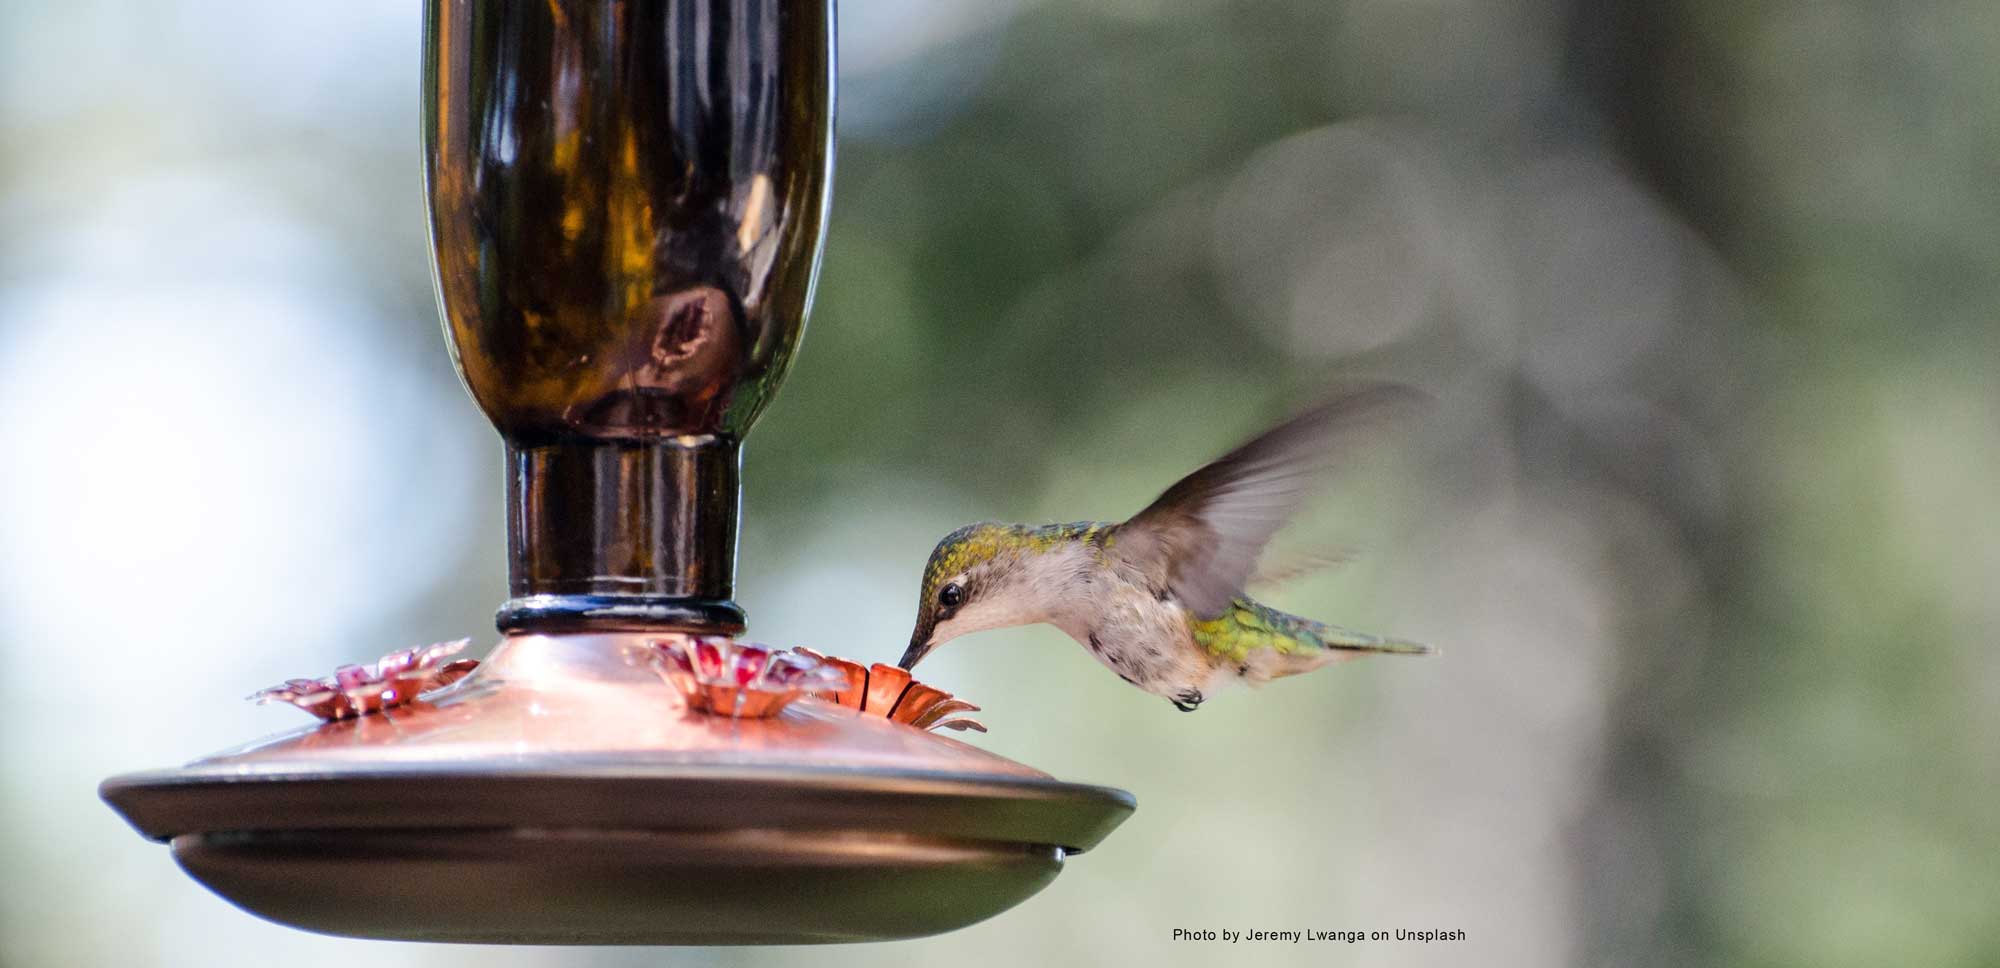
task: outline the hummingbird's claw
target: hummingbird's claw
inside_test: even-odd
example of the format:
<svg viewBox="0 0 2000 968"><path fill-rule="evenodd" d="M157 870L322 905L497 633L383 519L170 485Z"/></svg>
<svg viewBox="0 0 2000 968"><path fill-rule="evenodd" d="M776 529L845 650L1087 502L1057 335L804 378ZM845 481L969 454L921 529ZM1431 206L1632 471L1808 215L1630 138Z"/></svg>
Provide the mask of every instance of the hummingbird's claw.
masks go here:
<svg viewBox="0 0 2000 968"><path fill-rule="evenodd" d="M1194 712L1204 700L1202 692L1190 689L1177 694L1170 698L1170 702L1181 712Z"/></svg>

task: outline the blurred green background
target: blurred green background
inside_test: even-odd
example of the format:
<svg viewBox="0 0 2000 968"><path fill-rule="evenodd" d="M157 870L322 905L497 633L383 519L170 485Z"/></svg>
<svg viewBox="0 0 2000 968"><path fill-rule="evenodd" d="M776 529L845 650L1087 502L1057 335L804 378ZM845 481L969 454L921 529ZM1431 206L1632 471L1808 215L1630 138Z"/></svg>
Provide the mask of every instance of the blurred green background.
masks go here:
<svg viewBox="0 0 2000 968"><path fill-rule="evenodd" d="M415 642L485 633L504 590L499 444L449 369L428 274L417 135L420 6L413 1L8 0L0 20L0 710L0 964L43 965L1297 964L1970 965L2000 962L2000 487L1995 310L2000 298L2000 9L1988 3L1473 0L847 0L842 9L841 157L819 301L795 373L749 442L740 592L758 638L889 660L907 639L920 563L937 536L965 520L1115 517L1345 373L1399 376L1438 394L1436 418L1374 452L1288 537L1293 546L1361 548L1359 561L1273 595L1282 607L1442 645L1443 659L1360 662L1181 714L1121 684L1051 628L989 633L941 650L928 675L988 707L986 747L1067 777L1132 789L1142 807L1117 835L1020 908L966 931L918 942L821 950L503 949L359 943L300 934L244 916L184 877L94 797L105 775L174 763L297 723L297 713L239 702L253 688ZM1225 947L1171 943L1172 928L1466 929L1465 943Z"/></svg>

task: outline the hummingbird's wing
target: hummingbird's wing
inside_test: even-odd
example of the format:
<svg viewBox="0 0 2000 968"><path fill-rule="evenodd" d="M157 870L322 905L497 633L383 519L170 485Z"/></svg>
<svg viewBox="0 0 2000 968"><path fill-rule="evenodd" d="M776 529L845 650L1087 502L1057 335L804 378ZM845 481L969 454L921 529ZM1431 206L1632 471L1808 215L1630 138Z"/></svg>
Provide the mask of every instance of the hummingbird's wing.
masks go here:
<svg viewBox="0 0 2000 968"><path fill-rule="evenodd" d="M1261 557L1259 563L1246 582L1246 587L1269 589L1279 587L1320 572L1344 565L1358 557L1360 553L1352 549L1341 548L1322 551L1297 551L1283 554L1274 559L1268 556Z"/></svg>
<svg viewBox="0 0 2000 968"><path fill-rule="evenodd" d="M1332 467L1335 445L1346 433L1414 407L1428 398L1423 393L1401 384L1367 384L1309 409L1183 478L1117 530L1112 552L1149 579L1160 582L1186 607L1204 619L1221 614L1243 591L1267 542L1295 512L1323 472Z"/></svg>

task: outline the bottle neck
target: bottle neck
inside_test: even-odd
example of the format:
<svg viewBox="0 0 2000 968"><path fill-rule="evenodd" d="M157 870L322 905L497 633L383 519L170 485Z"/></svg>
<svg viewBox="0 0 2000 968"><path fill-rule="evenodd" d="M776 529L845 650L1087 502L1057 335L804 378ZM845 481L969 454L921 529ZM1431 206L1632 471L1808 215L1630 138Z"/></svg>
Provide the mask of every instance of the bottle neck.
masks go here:
<svg viewBox="0 0 2000 968"><path fill-rule="evenodd" d="M739 500L739 442L721 435L645 440L570 440L533 446L509 442L508 513L511 599L501 608L496 621L502 633L541 633L684 630L733 634L743 629L744 615L732 598Z"/></svg>

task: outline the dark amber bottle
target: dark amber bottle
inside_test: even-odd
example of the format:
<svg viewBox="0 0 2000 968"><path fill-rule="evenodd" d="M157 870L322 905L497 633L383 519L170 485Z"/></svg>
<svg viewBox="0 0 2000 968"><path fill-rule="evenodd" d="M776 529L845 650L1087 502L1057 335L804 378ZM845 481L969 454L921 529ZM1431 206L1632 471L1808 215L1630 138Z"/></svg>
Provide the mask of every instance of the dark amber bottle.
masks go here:
<svg viewBox="0 0 2000 968"><path fill-rule="evenodd" d="M466 385L508 443L511 600L499 612L502 631L625 630L663 628L740 629L744 618L732 599L740 442L784 375L803 331L818 265L832 164L833 88L829 7L795 0L552 0L538 4L430 0L424 138L434 257L447 334Z"/></svg>

